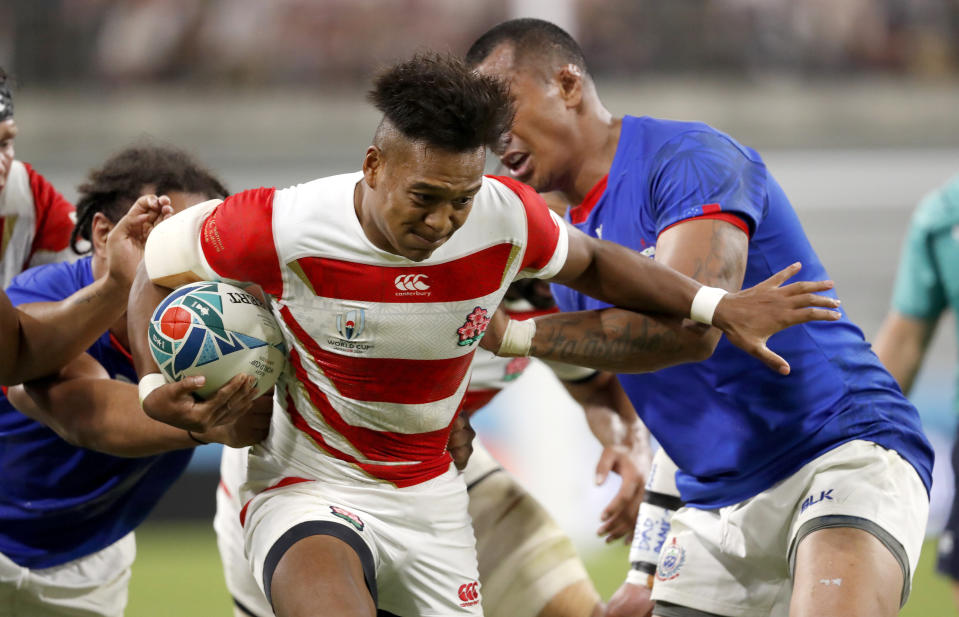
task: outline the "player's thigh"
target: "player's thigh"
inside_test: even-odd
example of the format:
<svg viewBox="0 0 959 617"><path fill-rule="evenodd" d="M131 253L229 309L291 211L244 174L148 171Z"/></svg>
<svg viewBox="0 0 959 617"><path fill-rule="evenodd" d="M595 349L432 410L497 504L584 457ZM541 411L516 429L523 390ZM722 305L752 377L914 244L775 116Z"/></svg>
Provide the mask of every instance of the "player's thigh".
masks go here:
<svg viewBox="0 0 959 617"><path fill-rule="evenodd" d="M280 558L272 576L271 593L275 612L278 617L376 617L376 607L365 581L363 565L354 548L341 539L330 535L310 535L294 542Z"/></svg>
<svg viewBox="0 0 959 617"><path fill-rule="evenodd" d="M468 484L470 501L469 510L475 530L480 577L483 587L483 609L487 617L533 617L540 615L555 617L589 617L600 605L600 599L571 541L539 503L507 472L500 470L484 475Z"/></svg>
<svg viewBox="0 0 959 617"><path fill-rule="evenodd" d="M865 605L875 596L898 595L898 606L904 605L909 595L911 579L919 560L928 514L928 494L915 469L895 452L868 441L852 441L838 447L818 459L816 472L809 483L790 531L790 555L795 575L802 564L805 574L820 572L814 589L805 588L792 606L798 611L796 602L808 599L811 592L832 592L824 587L841 587L839 595L850 598L861 597ZM847 583L843 575L829 576L829 568L839 568L848 562L867 560L877 569L872 580L861 578L862 584ZM891 563L898 568L898 587L888 587L890 576L883 573ZM818 582L825 579L841 579L841 584ZM835 538L835 548L831 549L829 538ZM804 544L803 562L798 561ZM811 597L830 597L817 593ZM820 534L823 530L837 533ZM798 578L796 590L800 590Z"/></svg>
<svg viewBox="0 0 959 617"><path fill-rule="evenodd" d="M849 527L823 528L810 534L801 541L796 553L790 617L811 617L825 615L842 615L846 617L891 617L898 614L903 586L903 572L897 559L877 537L865 530Z"/></svg>
<svg viewBox="0 0 959 617"><path fill-rule="evenodd" d="M305 608L301 603L312 592L314 598L324 596L326 588L311 584L307 590L290 585L289 581L309 581L299 569L289 566L295 564L317 577L317 568L337 568L332 570L321 570L332 580L343 582L343 577L350 581L359 563L361 590L365 587L369 602L376 603L376 540L365 521L366 515L353 507L349 499L342 494L349 492L314 481L303 481L260 492L247 502L242 520L245 542L245 553L252 569L254 580L278 616L281 605L288 615L297 615L296 611ZM333 616L338 605L326 602L312 607ZM346 593L351 601L355 599L346 586L343 593L333 593L338 598ZM283 599L275 595L274 587L279 583ZM319 558L310 559L311 551L318 551ZM338 563L325 563L334 558Z"/></svg>

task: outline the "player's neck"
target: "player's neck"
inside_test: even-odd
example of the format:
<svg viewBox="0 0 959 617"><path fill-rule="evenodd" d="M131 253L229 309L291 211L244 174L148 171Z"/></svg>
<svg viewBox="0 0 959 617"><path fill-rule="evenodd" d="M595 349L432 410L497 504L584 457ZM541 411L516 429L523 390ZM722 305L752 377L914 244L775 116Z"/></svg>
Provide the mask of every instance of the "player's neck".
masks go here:
<svg viewBox="0 0 959 617"><path fill-rule="evenodd" d="M589 191L604 177L608 174L617 150L622 124L622 117L613 117L603 108L602 113L595 116L583 132L583 143L579 151L581 155L580 164L573 176L571 185L565 193L570 203L574 205L581 203Z"/></svg>

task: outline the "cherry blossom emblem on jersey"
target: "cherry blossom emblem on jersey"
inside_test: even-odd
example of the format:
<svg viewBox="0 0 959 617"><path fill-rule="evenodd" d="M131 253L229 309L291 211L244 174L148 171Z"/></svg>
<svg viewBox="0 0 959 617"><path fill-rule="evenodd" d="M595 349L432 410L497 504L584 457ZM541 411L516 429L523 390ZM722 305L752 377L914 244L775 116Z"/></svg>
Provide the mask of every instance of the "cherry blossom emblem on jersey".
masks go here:
<svg viewBox="0 0 959 617"><path fill-rule="evenodd" d="M456 330L459 336L458 345L463 346L471 345L482 337L486 330L490 320L487 310L477 306L473 310L466 318L465 323Z"/></svg>

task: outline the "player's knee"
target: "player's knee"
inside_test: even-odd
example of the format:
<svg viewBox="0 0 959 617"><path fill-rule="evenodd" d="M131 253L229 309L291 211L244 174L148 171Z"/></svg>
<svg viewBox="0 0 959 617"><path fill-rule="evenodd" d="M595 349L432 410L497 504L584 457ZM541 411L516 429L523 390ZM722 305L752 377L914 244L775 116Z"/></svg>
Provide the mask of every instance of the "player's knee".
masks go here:
<svg viewBox="0 0 959 617"><path fill-rule="evenodd" d="M601 598L590 580L580 580L564 588L551 598L539 613L537 617L599 617L602 613Z"/></svg>

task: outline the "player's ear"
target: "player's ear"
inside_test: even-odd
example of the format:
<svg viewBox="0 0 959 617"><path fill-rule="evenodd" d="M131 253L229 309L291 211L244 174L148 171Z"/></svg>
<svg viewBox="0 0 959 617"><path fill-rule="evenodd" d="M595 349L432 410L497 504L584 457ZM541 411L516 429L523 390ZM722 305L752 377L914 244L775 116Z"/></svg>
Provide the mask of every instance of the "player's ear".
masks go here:
<svg viewBox="0 0 959 617"><path fill-rule="evenodd" d="M376 145L370 145L365 154L362 167L365 181L370 188L375 188L377 178L383 163L383 153Z"/></svg>
<svg viewBox="0 0 959 617"><path fill-rule="evenodd" d="M567 64L560 68L556 75L559 88L559 93L567 108L574 108L579 106L582 101L583 95L583 87L584 75L582 69L574 64Z"/></svg>
<svg viewBox="0 0 959 617"><path fill-rule="evenodd" d="M106 250L107 237L109 233L113 229L114 224L110 219L101 212L97 212L94 217L91 224L91 241L95 252L102 253Z"/></svg>

